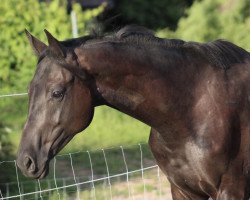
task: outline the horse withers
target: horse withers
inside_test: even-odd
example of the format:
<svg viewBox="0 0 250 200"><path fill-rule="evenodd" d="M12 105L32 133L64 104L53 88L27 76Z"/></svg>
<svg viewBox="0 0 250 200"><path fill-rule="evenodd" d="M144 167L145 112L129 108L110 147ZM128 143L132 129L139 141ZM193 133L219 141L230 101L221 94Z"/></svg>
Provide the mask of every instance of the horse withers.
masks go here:
<svg viewBox="0 0 250 200"><path fill-rule="evenodd" d="M19 167L26 176L37 178L42 178L47 175L49 162L77 133L85 129L90 123L96 106L107 105L133 117L152 127L149 142L151 149L160 168L166 175L171 185L171 191L174 200L204 200L210 197L215 200L244 200L250 198L250 99L250 54L243 49L227 41L219 40L204 44L171 39L163 39L155 37L153 33L142 27L128 26L111 35L102 37L98 36L89 36L59 42L47 30L48 46L27 32L28 38L38 58L37 69L29 87L29 111L19 149L17 162Z"/></svg>

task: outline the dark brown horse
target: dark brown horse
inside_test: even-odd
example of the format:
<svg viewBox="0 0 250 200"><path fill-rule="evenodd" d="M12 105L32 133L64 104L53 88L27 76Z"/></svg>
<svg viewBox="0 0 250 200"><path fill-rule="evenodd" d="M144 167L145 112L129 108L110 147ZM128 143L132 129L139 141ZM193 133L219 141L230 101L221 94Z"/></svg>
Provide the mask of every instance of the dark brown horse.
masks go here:
<svg viewBox="0 0 250 200"><path fill-rule="evenodd" d="M149 143L158 164L170 182L173 199L178 200L190 199L195 200L202 200L211 197L215 200L241 200L250 198L250 54L246 51L229 42L219 40L204 44L156 38L150 31L140 27L129 26L122 29L113 35L102 37L86 37L60 42L45 30L50 45L46 45L27 32L29 40L39 59L36 72L29 88L29 114L24 128L19 150L17 162L23 173L30 177L39 178L46 176L49 162L72 138L75 134L85 129L91 122L95 106L108 105L141 121L152 127Z"/></svg>

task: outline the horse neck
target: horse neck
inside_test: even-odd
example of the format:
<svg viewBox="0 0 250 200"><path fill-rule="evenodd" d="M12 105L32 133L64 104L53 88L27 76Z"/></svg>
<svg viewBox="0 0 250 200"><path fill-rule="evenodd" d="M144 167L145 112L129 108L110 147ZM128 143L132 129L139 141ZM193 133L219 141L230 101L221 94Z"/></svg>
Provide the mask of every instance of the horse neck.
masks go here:
<svg viewBox="0 0 250 200"><path fill-rule="evenodd" d="M126 74L119 76L111 76L95 77L97 89L99 93L104 100L104 104L116 109L133 117L151 126L157 125L158 123L151 113L158 113L158 109L154 107L155 103L152 98L156 96L153 91L154 90L151 86L150 83L146 83L147 79L147 74L141 76L135 75L137 74Z"/></svg>
<svg viewBox="0 0 250 200"><path fill-rule="evenodd" d="M167 90L165 90L161 87L165 87L165 80L159 71L153 68L150 60L145 59L144 52L143 50L133 49L134 48L128 50L123 44L114 46L109 43L98 44L100 45L93 45L77 50L78 58L80 65L95 79L93 86L103 100L102 104L105 104L131 116L153 127L159 126L163 122L159 119L163 119L168 109L168 105L166 103Z"/></svg>

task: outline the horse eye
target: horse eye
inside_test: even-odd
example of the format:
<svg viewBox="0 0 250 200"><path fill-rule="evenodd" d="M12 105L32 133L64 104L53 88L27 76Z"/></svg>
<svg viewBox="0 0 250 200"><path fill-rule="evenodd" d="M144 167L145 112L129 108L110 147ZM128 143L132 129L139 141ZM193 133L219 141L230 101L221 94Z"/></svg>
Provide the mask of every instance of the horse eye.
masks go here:
<svg viewBox="0 0 250 200"><path fill-rule="evenodd" d="M62 99L64 95L64 90L55 90L54 92L53 90L52 97L58 99L60 99L58 98Z"/></svg>

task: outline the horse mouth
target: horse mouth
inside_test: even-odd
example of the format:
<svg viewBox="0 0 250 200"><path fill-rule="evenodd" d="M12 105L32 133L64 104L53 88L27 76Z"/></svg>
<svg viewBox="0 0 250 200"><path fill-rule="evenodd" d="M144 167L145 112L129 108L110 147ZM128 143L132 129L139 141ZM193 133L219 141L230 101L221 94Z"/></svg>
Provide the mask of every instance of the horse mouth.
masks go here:
<svg viewBox="0 0 250 200"><path fill-rule="evenodd" d="M67 135L63 129L59 131L57 135L58 135L53 142L50 147L49 151L48 158L51 159L66 145L71 138L70 139L70 135Z"/></svg>
<svg viewBox="0 0 250 200"><path fill-rule="evenodd" d="M36 175L35 179L42 179L46 177L48 175L49 171L49 167L45 166L47 167L44 167L43 171L37 176Z"/></svg>
<svg viewBox="0 0 250 200"><path fill-rule="evenodd" d="M50 160L57 155L57 153L61 151L63 148L73 137L72 135L66 135L64 131L60 131L62 132L60 134L52 144L49 150L49 152L48 156L49 160Z"/></svg>
<svg viewBox="0 0 250 200"><path fill-rule="evenodd" d="M63 137L63 131L61 131L61 133L52 144L48 153L47 161L45 162L44 167L35 174L28 174L27 176L31 177L35 179L42 179L46 177L48 175L49 171L49 164L51 160L69 141L72 137L68 136L64 138Z"/></svg>

